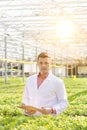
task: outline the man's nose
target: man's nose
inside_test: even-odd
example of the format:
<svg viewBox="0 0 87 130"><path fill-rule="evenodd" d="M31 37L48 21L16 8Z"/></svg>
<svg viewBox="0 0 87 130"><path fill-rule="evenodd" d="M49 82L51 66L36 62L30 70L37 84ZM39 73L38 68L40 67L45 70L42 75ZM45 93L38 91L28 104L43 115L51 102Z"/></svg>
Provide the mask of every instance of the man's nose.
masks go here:
<svg viewBox="0 0 87 130"><path fill-rule="evenodd" d="M44 62L42 65L43 66L45 66Z"/></svg>

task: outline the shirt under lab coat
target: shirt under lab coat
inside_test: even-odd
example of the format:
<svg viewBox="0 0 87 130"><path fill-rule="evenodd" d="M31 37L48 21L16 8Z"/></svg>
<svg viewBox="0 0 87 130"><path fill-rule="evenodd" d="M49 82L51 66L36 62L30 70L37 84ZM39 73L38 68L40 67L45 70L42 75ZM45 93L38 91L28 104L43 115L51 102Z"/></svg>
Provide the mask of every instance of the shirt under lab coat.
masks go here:
<svg viewBox="0 0 87 130"><path fill-rule="evenodd" d="M23 97L23 102L26 106L27 105L33 106L41 108L41 107L45 107L49 108L47 107L55 108L56 110L56 115L61 113L62 112L66 109L68 105L67 96L64 83L63 80L62 80L59 78L55 76L50 72L48 76L43 82L38 89L37 84L37 78L38 74L33 75L29 77L26 83L26 84ZM32 115L37 115L37 116L41 114L40 112L36 112L36 113Z"/></svg>

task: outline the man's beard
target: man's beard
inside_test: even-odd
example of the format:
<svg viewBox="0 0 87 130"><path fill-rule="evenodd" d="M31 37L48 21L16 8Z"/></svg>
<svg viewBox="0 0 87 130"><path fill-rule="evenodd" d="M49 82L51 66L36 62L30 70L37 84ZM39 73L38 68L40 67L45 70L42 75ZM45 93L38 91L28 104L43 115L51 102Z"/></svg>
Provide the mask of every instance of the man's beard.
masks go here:
<svg viewBox="0 0 87 130"><path fill-rule="evenodd" d="M45 74L49 72L49 70L44 70L46 69L42 70L41 69L41 74Z"/></svg>

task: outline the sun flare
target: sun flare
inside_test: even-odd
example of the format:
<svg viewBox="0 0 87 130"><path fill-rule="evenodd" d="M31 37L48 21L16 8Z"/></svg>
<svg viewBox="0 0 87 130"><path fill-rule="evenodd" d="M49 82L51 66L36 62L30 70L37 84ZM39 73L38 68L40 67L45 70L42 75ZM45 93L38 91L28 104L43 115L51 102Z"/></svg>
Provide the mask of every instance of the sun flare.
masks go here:
<svg viewBox="0 0 87 130"><path fill-rule="evenodd" d="M67 38L72 37L75 31L75 26L72 21L68 20L63 20L59 22L56 28L57 32L57 34L59 37L60 38Z"/></svg>

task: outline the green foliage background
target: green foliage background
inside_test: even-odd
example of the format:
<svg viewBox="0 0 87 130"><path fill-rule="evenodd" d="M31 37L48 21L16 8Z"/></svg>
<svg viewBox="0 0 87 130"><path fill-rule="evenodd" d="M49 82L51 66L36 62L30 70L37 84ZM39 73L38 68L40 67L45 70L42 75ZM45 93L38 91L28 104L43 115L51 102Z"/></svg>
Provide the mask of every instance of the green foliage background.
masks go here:
<svg viewBox="0 0 87 130"><path fill-rule="evenodd" d="M87 78L75 78L77 79L69 78L65 78L63 79L65 83L68 97L69 105L67 110L61 114L55 117L53 117L50 115L42 115L41 117L25 116L24 117L23 110L19 109L18 107L22 102L22 98L24 87L25 84L23 83L21 78L9 78L8 80L8 84L5 85L4 83L4 79L2 78L0 78L0 130L87 130Z"/></svg>

